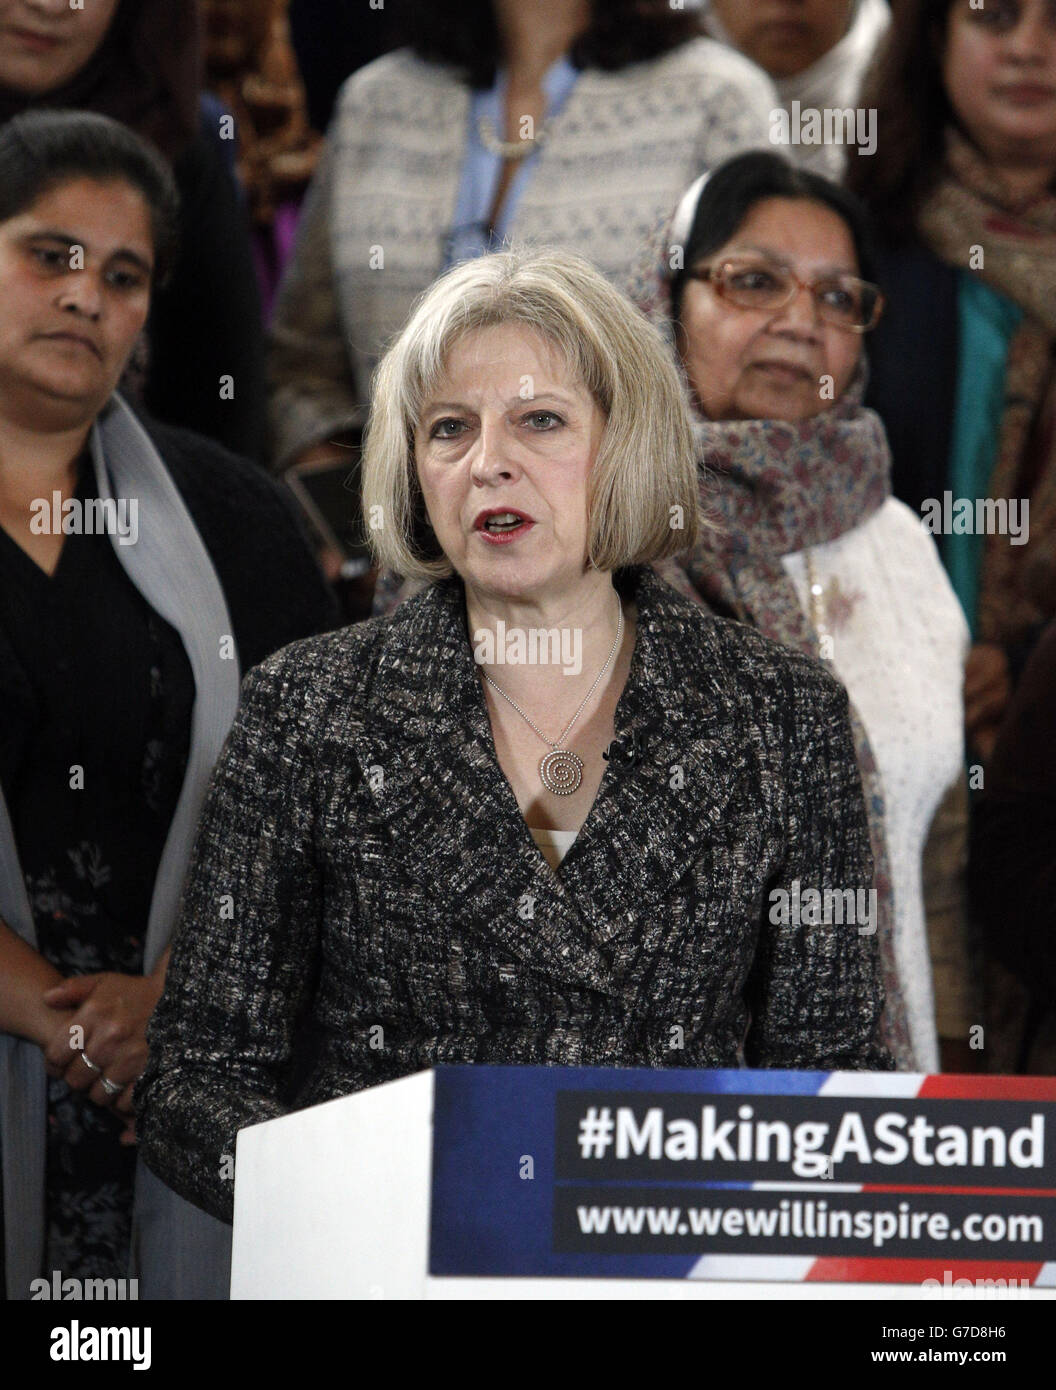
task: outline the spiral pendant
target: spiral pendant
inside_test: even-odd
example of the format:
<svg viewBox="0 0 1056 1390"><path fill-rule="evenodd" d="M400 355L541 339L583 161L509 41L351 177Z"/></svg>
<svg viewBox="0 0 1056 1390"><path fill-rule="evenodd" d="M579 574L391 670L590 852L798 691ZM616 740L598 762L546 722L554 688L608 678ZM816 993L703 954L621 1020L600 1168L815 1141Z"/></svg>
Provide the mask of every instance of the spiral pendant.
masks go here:
<svg viewBox="0 0 1056 1390"><path fill-rule="evenodd" d="M556 749L543 757L539 765L539 773L543 786L553 794L561 796L571 795L578 789L582 781L583 769L583 762L576 754L566 749Z"/></svg>

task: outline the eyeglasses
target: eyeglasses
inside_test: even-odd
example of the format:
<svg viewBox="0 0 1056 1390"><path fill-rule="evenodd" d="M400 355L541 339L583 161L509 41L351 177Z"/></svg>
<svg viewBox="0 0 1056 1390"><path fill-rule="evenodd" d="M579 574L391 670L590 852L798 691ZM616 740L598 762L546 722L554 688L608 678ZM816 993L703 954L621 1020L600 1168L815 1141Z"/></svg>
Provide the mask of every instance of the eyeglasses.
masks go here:
<svg viewBox="0 0 1056 1390"><path fill-rule="evenodd" d="M719 295L741 308L772 312L788 307L800 289L808 289L813 296L820 319L847 332L864 333L875 327L884 307L884 296L877 286L848 274L822 277L810 282L802 280L787 267L762 258L732 258L714 266L687 271L687 278L711 283Z"/></svg>

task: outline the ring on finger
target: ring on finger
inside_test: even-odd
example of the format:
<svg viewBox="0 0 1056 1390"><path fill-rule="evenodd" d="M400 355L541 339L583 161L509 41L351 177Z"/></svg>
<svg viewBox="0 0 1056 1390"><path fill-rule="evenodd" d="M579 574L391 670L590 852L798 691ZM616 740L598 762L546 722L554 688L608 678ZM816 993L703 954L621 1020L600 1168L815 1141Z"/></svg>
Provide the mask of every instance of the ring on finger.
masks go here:
<svg viewBox="0 0 1056 1390"><path fill-rule="evenodd" d="M124 1089L121 1085L110 1080L104 1075L100 1075L100 1083L108 1095L112 1097L118 1095Z"/></svg>
<svg viewBox="0 0 1056 1390"><path fill-rule="evenodd" d="M101 1075L103 1069L90 1060L86 1052L82 1050L80 1054L81 1059L92 1072Z"/></svg>

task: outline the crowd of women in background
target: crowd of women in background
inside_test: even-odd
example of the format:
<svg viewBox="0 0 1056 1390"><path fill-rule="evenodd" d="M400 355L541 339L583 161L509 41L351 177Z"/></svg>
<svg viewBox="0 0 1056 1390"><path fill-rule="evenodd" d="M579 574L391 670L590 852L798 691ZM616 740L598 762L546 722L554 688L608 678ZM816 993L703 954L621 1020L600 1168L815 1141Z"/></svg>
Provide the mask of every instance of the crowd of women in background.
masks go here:
<svg viewBox="0 0 1056 1390"><path fill-rule="evenodd" d="M1048 0L766 0L683 9L618 0L403 2L348 36L337 5L294 3L289 16L323 150L267 326L222 107L203 89L196 6L183 0L0 0L0 1010L4 1284L15 1298L42 1269L115 1274L133 1254L157 1293L222 1296L229 1194L210 1167L240 1123L381 1079L327 1039L338 1015L417 1019L386 1077L441 1059L658 1063L639 986L679 999L700 1028L681 1065L897 1066L906 1070L1056 1071L1053 976L1056 684L1056 17ZM735 763L778 741L805 747L827 726L813 782L783 764L754 770L807 807L826 779L842 800L793 851L763 811L729 854L740 890L720 907L713 881L723 855L685 817L718 827L714 799L634 837L650 795L631 778L618 815L601 753L623 733L663 741L631 716L651 701L705 743L706 718L669 689L672 653L691 682L758 731L726 749ZM484 863L497 880L535 875L568 923L502 941L555 973L551 995L489 955L464 961L454 990L447 943L411 940L385 881L477 883ZM750 952L746 910L765 885L739 878L748 841L759 862L875 889L875 939L838 968L810 953ZM390 865L376 801L350 782L366 854L332 860L303 834L341 819L329 780L400 710L451 759L393 789L406 852ZM267 666L220 762L193 862L198 813L239 702L239 676L278 649L339 622L328 587L346 558L325 519L311 551L288 491L268 469L295 481L333 474L375 555L343 613L380 619ZM466 658L459 622L534 616L567 627L578 610L594 668L547 690ZM138 537L34 524L40 497L82 518L127 495L141 499ZM876 142L847 141L774 140L805 112L845 111L875 120ZM496 844L447 843L436 816L475 796ZM669 934L642 918L623 957L608 937L633 911L616 889L633 870ZM133 1086L147 1062L146 1025L160 997L144 1103L151 1170L136 1162ZM346 938L294 947L293 919L325 901ZM693 985L674 961L694 946L694 910L724 927ZM667 498L683 517L672 534L632 537L632 498L652 515ZM552 803L533 781L541 739L576 786ZM348 684L349 671L382 662L419 690ZM464 710L479 750L453 743L438 692ZM667 403L667 436L646 399L628 414L634 371ZM564 497L546 478L547 450L584 475ZM360 67L337 86L322 57L326 35ZM697 877L691 908L660 891L676 865ZM361 974L316 977L313 960L342 948ZM174 978L164 992L169 939L190 863ZM805 722L784 725L777 690L796 691ZM509 504L461 532L470 499ZM639 437L651 476L618 478ZM307 1008L324 1061L293 1037ZM227 892L245 908L240 926L211 908ZM547 558L516 571L530 530ZM507 1041L471 1044L456 1015ZM391 729L387 767L412 758ZM564 755L575 724L587 759ZM808 1023L804 988L827 1005Z"/></svg>

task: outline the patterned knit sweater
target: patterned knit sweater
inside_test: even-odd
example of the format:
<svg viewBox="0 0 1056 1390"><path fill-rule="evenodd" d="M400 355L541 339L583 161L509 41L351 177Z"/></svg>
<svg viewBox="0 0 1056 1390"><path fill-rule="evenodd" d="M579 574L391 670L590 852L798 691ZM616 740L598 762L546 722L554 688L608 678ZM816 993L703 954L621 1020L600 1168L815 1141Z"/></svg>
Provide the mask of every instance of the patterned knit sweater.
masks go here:
<svg viewBox="0 0 1056 1390"><path fill-rule="evenodd" d="M297 248L279 293L271 337L272 419L276 461L282 466L301 450L361 421L371 371L385 342L404 325L415 299L443 269L446 239L453 228L460 172L466 148L471 92L453 72L401 49L355 73L344 86L322 159L303 211ZM707 39L699 38L660 58L612 72L585 70L553 124L512 224L511 238L522 244L548 244L585 254L623 289L633 259L647 233L700 172L747 148L767 145L769 114L778 101L767 77L745 58Z"/></svg>

